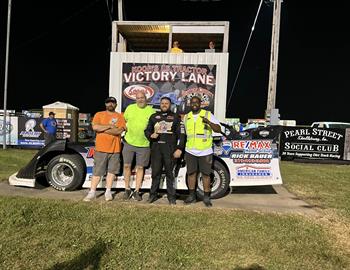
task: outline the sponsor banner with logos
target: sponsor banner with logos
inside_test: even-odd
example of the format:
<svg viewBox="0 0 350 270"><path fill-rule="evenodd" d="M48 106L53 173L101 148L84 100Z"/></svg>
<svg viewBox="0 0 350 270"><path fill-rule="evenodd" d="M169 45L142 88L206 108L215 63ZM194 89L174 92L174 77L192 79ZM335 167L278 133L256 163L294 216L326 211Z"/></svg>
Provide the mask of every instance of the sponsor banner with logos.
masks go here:
<svg viewBox="0 0 350 270"><path fill-rule="evenodd" d="M265 185L281 184L282 180L280 172L278 154L276 144L271 140L223 140L221 144L214 146L214 153L224 159L228 165L232 179L231 185L236 186Z"/></svg>
<svg viewBox="0 0 350 270"><path fill-rule="evenodd" d="M40 148L45 145L44 144L44 136L43 132L40 127L40 124L43 120L43 118L20 117L19 117L18 120L18 145L22 147Z"/></svg>
<svg viewBox="0 0 350 270"><path fill-rule="evenodd" d="M72 119L56 119L57 123L57 129L56 138L59 139L68 139L71 137L72 127Z"/></svg>
<svg viewBox="0 0 350 270"><path fill-rule="evenodd" d="M128 105L135 102L137 92L141 91L145 93L149 104L153 105L155 108L159 108L160 100L161 96L166 96L171 99L174 107L173 110L181 114L186 113L190 111L189 103L192 96L196 95L201 97L202 103L202 108L214 112L214 105L216 81L216 65L201 65L179 64L155 64L133 63L123 63L123 67L122 74L123 78L122 87L123 94L122 101L122 111L124 111Z"/></svg>
<svg viewBox="0 0 350 270"><path fill-rule="evenodd" d="M329 129L305 127L283 127L280 137L280 155L282 160L299 159L311 159L318 160L322 159L335 160L342 160L344 157L345 129Z"/></svg>
<svg viewBox="0 0 350 270"><path fill-rule="evenodd" d="M18 117L16 116L11 116L7 115L6 118L6 126L4 123L4 116L0 116L0 143L2 146L4 138L3 137L5 130L6 132L6 145L17 145L18 135Z"/></svg>

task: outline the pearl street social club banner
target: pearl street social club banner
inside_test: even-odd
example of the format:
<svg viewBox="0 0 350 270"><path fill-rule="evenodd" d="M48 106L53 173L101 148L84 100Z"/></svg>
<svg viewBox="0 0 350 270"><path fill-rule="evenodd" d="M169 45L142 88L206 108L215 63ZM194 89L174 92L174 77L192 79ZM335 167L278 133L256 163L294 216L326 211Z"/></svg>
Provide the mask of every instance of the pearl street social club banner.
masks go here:
<svg viewBox="0 0 350 270"><path fill-rule="evenodd" d="M202 103L202 108L214 112L215 89L216 83L216 65L200 65L178 64L123 63L122 73L123 77L122 88L123 92L122 103L122 111L124 111L128 105L135 102L137 92L142 91L145 93L149 104L156 108L159 108L160 100L161 96L167 96L172 100L173 106L173 110L181 114L187 113L190 109L189 104L191 97L195 95L201 97Z"/></svg>
<svg viewBox="0 0 350 270"><path fill-rule="evenodd" d="M346 129L332 129L310 128L284 127L280 135L280 155L282 160L295 159L311 159L318 160L316 159L338 160L347 159L344 154L344 148Z"/></svg>

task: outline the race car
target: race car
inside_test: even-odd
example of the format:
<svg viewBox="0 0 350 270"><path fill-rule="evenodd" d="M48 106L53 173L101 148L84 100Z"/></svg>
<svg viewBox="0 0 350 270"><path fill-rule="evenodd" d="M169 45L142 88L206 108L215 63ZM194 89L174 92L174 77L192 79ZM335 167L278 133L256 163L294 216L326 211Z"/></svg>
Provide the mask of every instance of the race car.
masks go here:
<svg viewBox="0 0 350 270"><path fill-rule="evenodd" d="M222 124L224 128L222 134L216 134L213 145L214 155L213 170L211 188L211 198L215 199L225 196L233 186L249 186L282 184L282 179L280 174L278 152L276 145L278 131L270 127L257 129L250 132L245 131L240 133L229 126ZM49 185L60 191L70 191L90 187L92 174L94 147L93 143L87 144L78 144L62 140L58 140L49 144L40 150L26 166L10 176L9 181L10 185L34 187L39 176L44 175ZM175 186L177 190L187 190L187 178L185 161L181 158L175 166L174 171L176 181ZM151 189L151 170L150 166L145 169L144 180L141 189ZM113 184L113 188L124 189L124 180L122 170ZM197 193L200 199L204 194L201 178L199 174ZM133 174L130 182L131 188L135 188L135 174ZM165 174L159 188L166 189ZM106 181L101 181L98 187L103 188Z"/></svg>

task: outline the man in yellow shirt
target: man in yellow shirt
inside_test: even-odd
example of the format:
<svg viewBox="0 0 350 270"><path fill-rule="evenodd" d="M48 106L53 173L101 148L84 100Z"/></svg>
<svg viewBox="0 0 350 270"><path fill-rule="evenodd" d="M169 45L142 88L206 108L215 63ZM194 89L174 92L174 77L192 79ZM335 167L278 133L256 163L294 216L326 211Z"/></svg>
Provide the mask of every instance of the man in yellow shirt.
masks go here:
<svg viewBox="0 0 350 270"><path fill-rule="evenodd" d="M173 47L172 47L170 52L173 53L183 53L183 50L179 48L180 46L179 42L176 40L173 42Z"/></svg>
<svg viewBox="0 0 350 270"><path fill-rule="evenodd" d="M145 93L140 91L136 95L136 104L131 104L125 109L124 116L126 123L126 132L123 143L123 152L124 172L125 190L124 199L129 199L131 195L130 185L131 167L135 154L136 156L136 186L133 194L133 198L138 201L142 200L139 190L141 188L144 172L144 168L149 164L150 154L150 143L143 132L146 128L150 117L155 111L152 107L147 105L147 101Z"/></svg>

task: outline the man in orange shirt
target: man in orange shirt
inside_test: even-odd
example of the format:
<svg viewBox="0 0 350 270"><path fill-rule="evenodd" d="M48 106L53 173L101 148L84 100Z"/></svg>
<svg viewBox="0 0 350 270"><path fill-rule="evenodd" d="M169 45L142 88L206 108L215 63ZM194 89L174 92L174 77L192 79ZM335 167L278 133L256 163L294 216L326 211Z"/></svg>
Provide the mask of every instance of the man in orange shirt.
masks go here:
<svg viewBox="0 0 350 270"><path fill-rule="evenodd" d="M121 135L121 134L126 128L124 117L115 111L117 104L115 97L108 97L105 101L106 110L96 113L93 119L92 125L93 129L96 133L93 174L90 191L84 199L84 201L90 201L96 198L96 188L101 179L107 172L106 185L105 200L109 201L113 199L111 192L113 181L119 172L120 168Z"/></svg>

